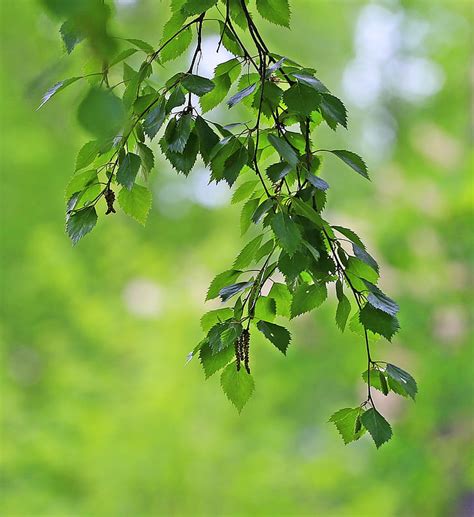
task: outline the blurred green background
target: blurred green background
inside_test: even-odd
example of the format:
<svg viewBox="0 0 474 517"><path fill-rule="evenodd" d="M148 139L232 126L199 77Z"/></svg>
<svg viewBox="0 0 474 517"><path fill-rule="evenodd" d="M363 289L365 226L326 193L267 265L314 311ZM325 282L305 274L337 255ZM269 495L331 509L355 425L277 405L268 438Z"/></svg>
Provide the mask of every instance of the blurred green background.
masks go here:
<svg viewBox="0 0 474 517"><path fill-rule="evenodd" d="M260 22L272 49L318 69L319 76L349 106L349 132L320 129L317 137L322 144L353 149L368 161L372 184L329 160L323 176L332 184L326 218L334 224L348 225L362 235L382 265L382 286L400 302L402 329L392 344L377 343L373 356L399 364L417 377L420 392L416 404L393 396L376 400L394 428L394 439L377 451L368 437L346 447L327 419L334 410L358 404L365 389L359 374L366 368L362 343L353 333L340 334L334 323L335 301L291 324L294 339L286 360L263 340L255 337L252 360L257 391L240 417L220 389L218 375L205 382L197 359L185 366L186 355L201 338L199 316L216 305L203 302L209 280L229 265L241 246L238 207L229 207L227 188L207 187L206 172L198 169L187 179L176 176L162 160L153 175L154 206L145 229L122 215L100 219L97 229L73 249L63 230L64 188L72 173L76 151L89 138L76 123L75 108L87 86L77 83L36 113L41 94L56 81L77 74L85 53L79 46L70 57L64 54L58 33L58 25L35 0L1 0L1 200L2 294L1 353L1 514L7 516L297 515L334 516L474 516L473 422L472 281L473 184L472 179L472 6L470 2L293 0L292 32ZM112 31L119 36L141 38L157 45L167 13L167 3L155 0L116 0ZM186 62L186 56L163 72L164 79ZM216 43L216 37L206 34L205 49ZM215 116L226 121L227 113L216 111Z"/></svg>

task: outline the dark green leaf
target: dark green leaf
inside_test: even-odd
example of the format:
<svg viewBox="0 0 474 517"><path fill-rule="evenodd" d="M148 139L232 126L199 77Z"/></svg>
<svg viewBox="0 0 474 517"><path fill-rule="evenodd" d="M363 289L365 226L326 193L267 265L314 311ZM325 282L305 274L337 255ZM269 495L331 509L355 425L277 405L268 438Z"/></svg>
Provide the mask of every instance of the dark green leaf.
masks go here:
<svg viewBox="0 0 474 517"><path fill-rule="evenodd" d="M127 153L120 163L116 176L117 182L125 187L129 190L131 190L135 182L135 180L141 164L141 160L139 156L133 153Z"/></svg>
<svg viewBox="0 0 474 517"><path fill-rule="evenodd" d="M213 82L207 78L192 74L188 74L181 82L182 86L188 91L198 96L202 96L208 93L213 90L215 86Z"/></svg>
<svg viewBox="0 0 474 517"><path fill-rule="evenodd" d="M302 72L292 73L293 77L297 79L301 83L314 89L319 93L326 93L329 91L324 84L316 78L310 74Z"/></svg>
<svg viewBox="0 0 474 517"><path fill-rule="evenodd" d="M268 167L266 171L267 177L274 183L276 183L282 179L290 172L291 172L292 168L288 163L284 162L278 162Z"/></svg>
<svg viewBox="0 0 474 517"><path fill-rule="evenodd" d="M253 285L253 281L248 282L241 282L229 285L224 287L219 291L219 295L223 303L235 295Z"/></svg>
<svg viewBox="0 0 474 517"><path fill-rule="evenodd" d="M97 214L94 206L90 206L82 209L70 215L67 220L66 227L67 232L73 244L74 245L85 235L93 229L97 222Z"/></svg>
<svg viewBox="0 0 474 517"><path fill-rule="evenodd" d="M397 366L388 363L385 372L390 378L400 383L400 384L411 398L414 400L418 391L417 384L414 378L407 372Z"/></svg>
<svg viewBox="0 0 474 517"><path fill-rule="evenodd" d="M291 307L291 318L294 318L304 313L308 312L321 305L327 299L327 290L325 284L311 284L304 283L297 287L297 288L293 294L293 299Z"/></svg>
<svg viewBox="0 0 474 517"><path fill-rule="evenodd" d="M184 150L189 137L194 126L194 120L190 113L182 116L178 119L172 118L166 128L164 137L166 141L168 151L176 153L182 153Z"/></svg>
<svg viewBox="0 0 474 517"><path fill-rule="evenodd" d="M367 303L360 312L359 318L361 323L366 329L383 336L390 341L399 328L399 324L397 318L373 307Z"/></svg>
<svg viewBox="0 0 474 517"><path fill-rule="evenodd" d="M337 308L336 313L336 322L341 331L344 332L351 309L351 305L349 299L342 293L339 299Z"/></svg>
<svg viewBox="0 0 474 517"><path fill-rule="evenodd" d="M266 338L270 341L285 355L291 340L291 335L287 329L281 326L265 321L259 321L257 324L257 328L263 333Z"/></svg>
<svg viewBox="0 0 474 517"><path fill-rule="evenodd" d="M324 222L320 215L308 204L299 199L295 198L292 201L292 205L297 214L298 214L313 222L318 229L322 229L324 226Z"/></svg>
<svg viewBox="0 0 474 517"><path fill-rule="evenodd" d="M70 54L78 43L79 43L83 40L83 36L77 29L76 25L73 21L69 19L64 22L61 26L59 30L66 49L67 53Z"/></svg>
<svg viewBox="0 0 474 517"><path fill-rule="evenodd" d="M205 378L208 378L218 371L225 367L235 356L235 351L233 347L227 347L216 353L213 353L207 341L200 349L200 360L205 374Z"/></svg>
<svg viewBox="0 0 474 517"><path fill-rule="evenodd" d="M399 310L399 307L397 303L387 296L376 286L368 281L364 280L364 282L370 292L367 297L367 300L374 308L379 309L393 316L397 314Z"/></svg>
<svg viewBox="0 0 474 517"><path fill-rule="evenodd" d="M229 108L231 108L245 98L252 94L255 90L257 86L257 82L243 89L238 92L228 100L228 104Z"/></svg>
<svg viewBox="0 0 474 517"><path fill-rule="evenodd" d="M199 150L205 164L208 165L210 160L211 152L220 139L218 137L203 118L197 115L195 122L195 127L199 140Z"/></svg>
<svg viewBox="0 0 474 517"><path fill-rule="evenodd" d="M363 413L360 418L363 426L367 429L376 445L377 448L390 439L392 435L392 431L390 425L380 413L373 408L371 408Z"/></svg>
<svg viewBox="0 0 474 517"><path fill-rule="evenodd" d="M156 104L148 113L145 118L143 125L143 129L150 139L153 139L161 128L166 117L166 111L165 107L166 103L166 99L163 97L161 97Z"/></svg>
<svg viewBox="0 0 474 517"><path fill-rule="evenodd" d="M344 105L341 100L334 96L326 93L327 94L322 94L322 97L320 107L321 112L328 125L334 130L338 123L347 129L347 114L346 109Z"/></svg>
<svg viewBox="0 0 474 517"><path fill-rule="evenodd" d="M282 212L280 212L271 218L271 226L278 241L282 247L289 255L293 255L301 245L302 240L302 236L298 226L290 217L290 216Z"/></svg>
<svg viewBox="0 0 474 517"><path fill-rule="evenodd" d="M367 171L367 167L365 163L361 157L355 153L345 150L332 150L331 152L337 156L359 174L365 178L370 179Z"/></svg>
<svg viewBox="0 0 474 517"><path fill-rule="evenodd" d="M379 271L379 267L376 261L375 260L367 251L353 243L352 246L354 254L358 259L365 263L378 273Z"/></svg>
<svg viewBox="0 0 474 517"><path fill-rule="evenodd" d="M191 16L195 15L200 14L209 9L217 3L217 0L185 0L182 10L187 16Z"/></svg>
<svg viewBox="0 0 474 517"><path fill-rule="evenodd" d="M298 82L294 84L287 90L283 93L283 99L289 110L304 116L309 116L311 113L319 108L321 101L321 96L312 88Z"/></svg>
<svg viewBox="0 0 474 517"><path fill-rule="evenodd" d="M259 205L255 211L252 216L252 221L257 225L274 205L275 201L271 198L267 198Z"/></svg>
<svg viewBox="0 0 474 517"><path fill-rule="evenodd" d="M299 161L297 153L295 151L284 139L272 134L268 134L268 139L270 143L276 150L279 153L280 157L293 167L296 167Z"/></svg>

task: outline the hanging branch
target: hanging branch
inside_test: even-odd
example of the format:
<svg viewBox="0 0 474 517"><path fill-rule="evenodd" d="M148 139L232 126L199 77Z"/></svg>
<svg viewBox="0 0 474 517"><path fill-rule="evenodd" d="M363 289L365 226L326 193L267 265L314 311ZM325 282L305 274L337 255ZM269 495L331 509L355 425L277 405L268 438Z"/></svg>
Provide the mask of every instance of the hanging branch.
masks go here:
<svg viewBox="0 0 474 517"><path fill-rule="evenodd" d="M313 70L270 51L257 26L247 0L225 1L224 13L216 0L174 0L172 14L157 49L138 39L123 40L133 45L118 52L97 74L101 84L90 88L77 110L80 123L96 137L79 151L75 173L67 188L67 231L74 245L96 225L98 203L105 203L106 214L115 213L115 199L124 212L144 224L151 204L151 193L145 183L154 165L154 151L148 145L160 134L159 147L164 157L177 172L188 176L199 155L209 169L211 181L225 182L234 189L232 203L243 203L241 225L243 235L253 226L256 234L239 253L231 268L216 276L208 289L207 300L219 297L223 303L232 304L205 314L201 321L205 336L189 356L199 355L206 378L221 370L221 387L240 412L255 389L251 373L251 336L259 332L285 355L292 337L287 329L274 321L277 317L293 319L320 306L327 298L328 285L334 284L337 297L336 323L343 332L347 326L361 338L368 368L362 375L367 385L367 398L358 406L340 410L330 418L346 443L359 439L367 430L378 447L392 437L391 427L374 405L373 390L415 398L417 387L412 376L398 367L372 358L371 341L382 336L390 341L398 329L398 305L378 288L379 266L354 231L328 223L322 216L330 184L322 177L321 153L331 153L365 179L369 179L365 163L357 154L346 150L316 149L314 131L324 123L334 130L347 126L346 107L314 74ZM216 24L220 36L217 49L222 45L235 57L217 66L212 80L198 75L204 24ZM186 72L175 74L157 88L159 77L153 68L181 55L192 43L194 29L197 43ZM241 111L236 113L236 123L225 127L202 116L225 101L229 109L241 104L253 115L253 122L240 122ZM278 25L289 26L290 13L287 0L255 0L259 15ZM67 86L86 76L60 81L44 95L42 105ZM137 71L128 64L127 60L141 50L146 56ZM277 271L284 276L284 283L272 278ZM267 295L261 294L265 285L271 286ZM110 87L111 77L119 81ZM356 303L354 312L349 297Z"/></svg>

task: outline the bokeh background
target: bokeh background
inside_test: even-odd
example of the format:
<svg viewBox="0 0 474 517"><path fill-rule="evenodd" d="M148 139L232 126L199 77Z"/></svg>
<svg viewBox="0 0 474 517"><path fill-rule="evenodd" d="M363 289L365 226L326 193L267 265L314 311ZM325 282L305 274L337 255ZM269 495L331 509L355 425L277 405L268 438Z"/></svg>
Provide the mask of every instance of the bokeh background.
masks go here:
<svg viewBox="0 0 474 517"><path fill-rule="evenodd" d="M334 323L335 301L292 323L293 343L286 359L265 342L255 337L252 360L257 391L240 417L220 389L218 375L205 382L198 360L185 364L186 355L201 338L199 316L216 305L203 302L209 280L229 265L241 246L237 207L230 207L227 188L207 186L206 172L198 167L187 180L172 173L161 160L152 178L154 204L146 229L122 215L100 219L98 227L73 250L63 228L64 188L72 173L75 154L88 137L78 126L74 110L86 88L78 82L35 113L42 93L58 80L78 74L84 54L79 46L70 57L64 54L58 34L58 25L36 0L1 0L1 251L1 514L5 516L299 515L332 516L474 516L473 422L472 281L473 188L472 171L472 5L466 1L389 0L382 2L314 0L293 0L292 32L260 22L272 49L318 69L319 76L347 104L350 114L349 132L320 129L316 136L322 144L351 149L366 157L373 181L369 184L338 163L328 161L324 176L332 185L326 216L331 222L352 227L365 239L382 265L382 286L400 302L402 329L392 344L377 343L374 355L399 365L416 375L420 391L416 403L395 396L379 397L378 405L394 426L394 438L378 451L367 437L346 448L327 419L335 409L357 405L365 390L359 374L366 368L362 344L354 334L340 334ZM168 3L155 0L116 0L113 33L158 43ZM217 38L207 32L201 72L210 74L217 58L209 51ZM186 61L186 56L162 73L165 78ZM227 113L217 111L214 116L226 121Z"/></svg>

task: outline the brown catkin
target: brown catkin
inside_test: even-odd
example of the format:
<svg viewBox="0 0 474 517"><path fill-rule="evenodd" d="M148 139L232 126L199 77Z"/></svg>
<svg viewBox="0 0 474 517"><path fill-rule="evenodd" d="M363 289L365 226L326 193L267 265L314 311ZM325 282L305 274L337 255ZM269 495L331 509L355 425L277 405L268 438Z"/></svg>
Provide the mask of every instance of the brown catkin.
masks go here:
<svg viewBox="0 0 474 517"><path fill-rule="evenodd" d="M249 359L249 353L250 337L250 333L248 329L244 329L242 333L242 343L244 363L246 371L250 374Z"/></svg>
<svg viewBox="0 0 474 517"><path fill-rule="evenodd" d="M236 365L237 371L240 371L241 361L241 336L239 336L235 342L235 349Z"/></svg>

